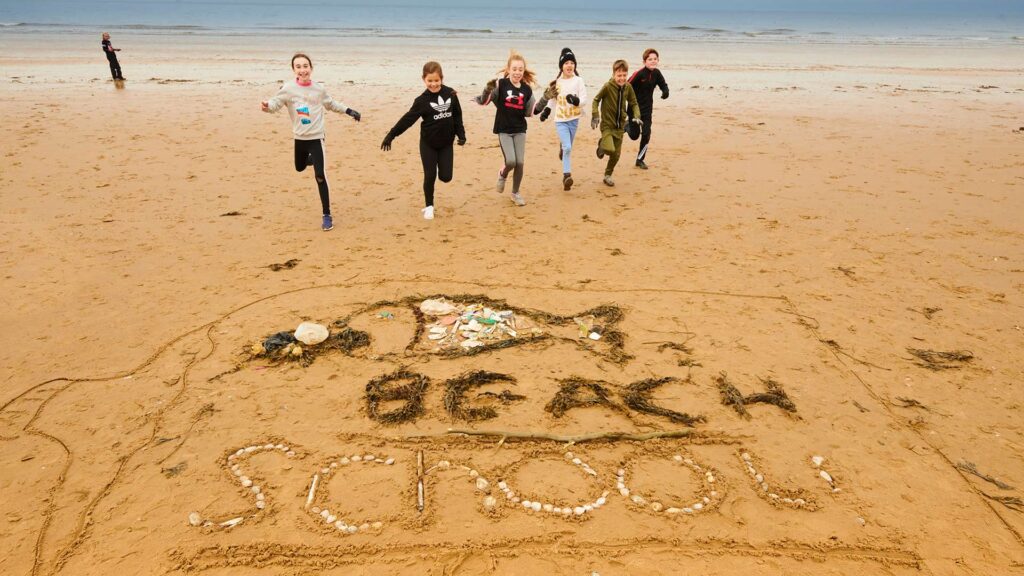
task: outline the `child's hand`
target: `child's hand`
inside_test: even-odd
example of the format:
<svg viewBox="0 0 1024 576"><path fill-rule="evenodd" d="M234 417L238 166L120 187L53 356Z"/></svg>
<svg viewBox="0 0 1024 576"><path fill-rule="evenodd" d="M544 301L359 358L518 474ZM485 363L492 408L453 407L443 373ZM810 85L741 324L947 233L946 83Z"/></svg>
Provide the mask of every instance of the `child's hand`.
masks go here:
<svg viewBox="0 0 1024 576"><path fill-rule="evenodd" d="M465 138L461 138L457 140L457 144L460 146L464 146L466 144L466 140Z"/></svg>
<svg viewBox="0 0 1024 576"><path fill-rule="evenodd" d="M382 151L388 151L391 149L392 139L389 134L389 136L386 136L382 143L380 147Z"/></svg>
<svg viewBox="0 0 1024 576"><path fill-rule="evenodd" d="M355 121L359 122L361 119L361 114L357 111L353 109L350 108L344 113L352 117Z"/></svg>
<svg viewBox="0 0 1024 576"><path fill-rule="evenodd" d="M261 110L264 112L269 112L269 106L267 101L263 101L262 103L261 101Z"/></svg>
<svg viewBox="0 0 1024 576"><path fill-rule="evenodd" d="M669 89L667 88L661 91L661 99L667 99L669 96Z"/></svg>
<svg viewBox="0 0 1024 576"><path fill-rule="evenodd" d="M540 113L539 118L540 121L543 122L547 119L551 112L551 108L544 108L544 110Z"/></svg>
<svg viewBox="0 0 1024 576"><path fill-rule="evenodd" d="M591 120L591 125L592 129L596 129L598 128L600 124L600 120L598 116L593 116Z"/></svg>
<svg viewBox="0 0 1024 576"><path fill-rule="evenodd" d="M579 106L580 100L578 96L574 94L570 94L566 96L566 102L574 106Z"/></svg>

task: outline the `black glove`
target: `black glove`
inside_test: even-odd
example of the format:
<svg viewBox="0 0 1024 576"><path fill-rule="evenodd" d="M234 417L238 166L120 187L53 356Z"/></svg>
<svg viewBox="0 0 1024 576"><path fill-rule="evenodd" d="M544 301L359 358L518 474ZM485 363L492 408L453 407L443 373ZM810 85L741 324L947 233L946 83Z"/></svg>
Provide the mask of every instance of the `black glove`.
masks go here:
<svg viewBox="0 0 1024 576"><path fill-rule="evenodd" d="M464 146L466 143L466 139L464 138L460 138L457 140L457 144L460 146Z"/></svg>
<svg viewBox="0 0 1024 576"><path fill-rule="evenodd" d="M669 90L670 89L666 88L661 92L661 99L667 99L669 96Z"/></svg>
<svg viewBox="0 0 1024 576"><path fill-rule="evenodd" d="M570 94L566 96L566 102L574 106L580 106L580 100L578 96L574 94Z"/></svg>
<svg viewBox="0 0 1024 576"><path fill-rule="evenodd" d="M542 98L536 102L533 112L534 115L539 115L542 111L546 109L549 99L547 98Z"/></svg>
<svg viewBox="0 0 1024 576"><path fill-rule="evenodd" d="M591 120L591 125L592 129L595 129L599 127L600 123L600 118L597 116L593 116Z"/></svg>
<svg viewBox="0 0 1024 576"><path fill-rule="evenodd" d="M355 121L359 122L361 119L361 114L357 111L353 109L350 108L344 113L352 117Z"/></svg>
<svg viewBox="0 0 1024 576"><path fill-rule="evenodd" d="M633 118L631 121L639 126L642 126L643 124L642 120L639 118Z"/></svg>
<svg viewBox="0 0 1024 576"><path fill-rule="evenodd" d="M381 148L382 151L390 151L393 138L389 135L382 141Z"/></svg>
<svg viewBox="0 0 1024 576"><path fill-rule="evenodd" d="M540 113L539 117L539 121L543 122L547 119L551 112L551 108L546 108Z"/></svg>

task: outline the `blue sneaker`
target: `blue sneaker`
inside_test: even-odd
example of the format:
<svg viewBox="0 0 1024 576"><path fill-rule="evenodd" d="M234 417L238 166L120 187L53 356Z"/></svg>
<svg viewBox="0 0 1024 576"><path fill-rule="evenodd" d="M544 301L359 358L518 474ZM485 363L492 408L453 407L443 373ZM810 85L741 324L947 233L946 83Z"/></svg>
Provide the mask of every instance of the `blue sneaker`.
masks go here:
<svg viewBox="0 0 1024 576"><path fill-rule="evenodd" d="M323 231L329 231L333 229L333 223L332 216L328 214L323 215L322 228Z"/></svg>

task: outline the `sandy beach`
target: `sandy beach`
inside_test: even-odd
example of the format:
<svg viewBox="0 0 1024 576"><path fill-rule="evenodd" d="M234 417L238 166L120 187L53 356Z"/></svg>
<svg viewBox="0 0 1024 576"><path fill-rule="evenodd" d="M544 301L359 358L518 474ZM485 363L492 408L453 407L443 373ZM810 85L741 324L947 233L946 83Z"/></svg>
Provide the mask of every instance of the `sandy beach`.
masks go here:
<svg viewBox="0 0 1024 576"><path fill-rule="evenodd" d="M574 189L562 191L557 138L551 123L530 122L522 208L493 191L501 154L491 129L494 111L469 102L515 46L546 81L556 74L558 40L451 42L315 38L298 47L290 38L116 36L127 83L110 82L97 38L2 36L2 294L0 367L0 573L13 575L188 574L816 574L1024 575L1024 228L1024 47L938 53L911 46L798 47L659 45L672 97L656 101L648 171L633 167L637 143L627 141L612 189L603 185L595 131L581 125L574 152ZM313 177L294 172L288 115L262 114L258 106L289 76L288 57L298 48L314 57L314 77L364 117L327 116L327 154L336 229L323 233ZM416 126L382 153L379 142L422 89L418 71L426 59L438 59L463 101L468 144L456 149L454 181L436 188L437 219L424 222ZM441 295L454 304L515 311L516 344L448 354L429 339L418 302ZM251 353L254 345L307 320L369 338L351 349L306 349L301 358ZM580 72L595 93L619 56L636 68L645 43L576 42ZM422 409L400 424L383 423L367 402L378 379L397 374L382 390L420 381ZM449 409L455 380L477 370L505 377L461 392L465 404L495 408L495 418L467 422ZM575 320L591 314L600 339L581 338ZM556 416L556 399L572 396L585 403ZM725 402L729 388L746 399L745 411ZM385 397L380 410L400 410L408 401Z"/></svg>

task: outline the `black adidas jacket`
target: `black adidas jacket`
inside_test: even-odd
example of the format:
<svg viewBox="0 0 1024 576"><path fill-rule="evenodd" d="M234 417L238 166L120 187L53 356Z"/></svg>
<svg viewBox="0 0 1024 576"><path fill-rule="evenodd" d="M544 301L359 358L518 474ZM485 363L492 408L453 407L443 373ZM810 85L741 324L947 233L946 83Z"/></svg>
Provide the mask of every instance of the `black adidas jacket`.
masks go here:
<svg viewBox="0 0 1024 576"><path fill-rule="evenodd" d="M387 140L392 140L403 133L420 119L422 119L420 139L435 149L451 145L456 135L461 141L466 139L460 103L454 90L443 84L437 95L426 90L416 98L408 112L404 114L387 135Z"/></svg>
<svg viewBox="0 0 1024 576"><path fill-rule="evenodd" d="M662 92L667 92L669 88L665 79L660 70L656 68L652 70L645 67L643 67L633 74L629 81L633 88L636 95L639 107L641 111L641 115L646 116L651 114L653 109L653 93L656 86L662 90Z"/></svg>

